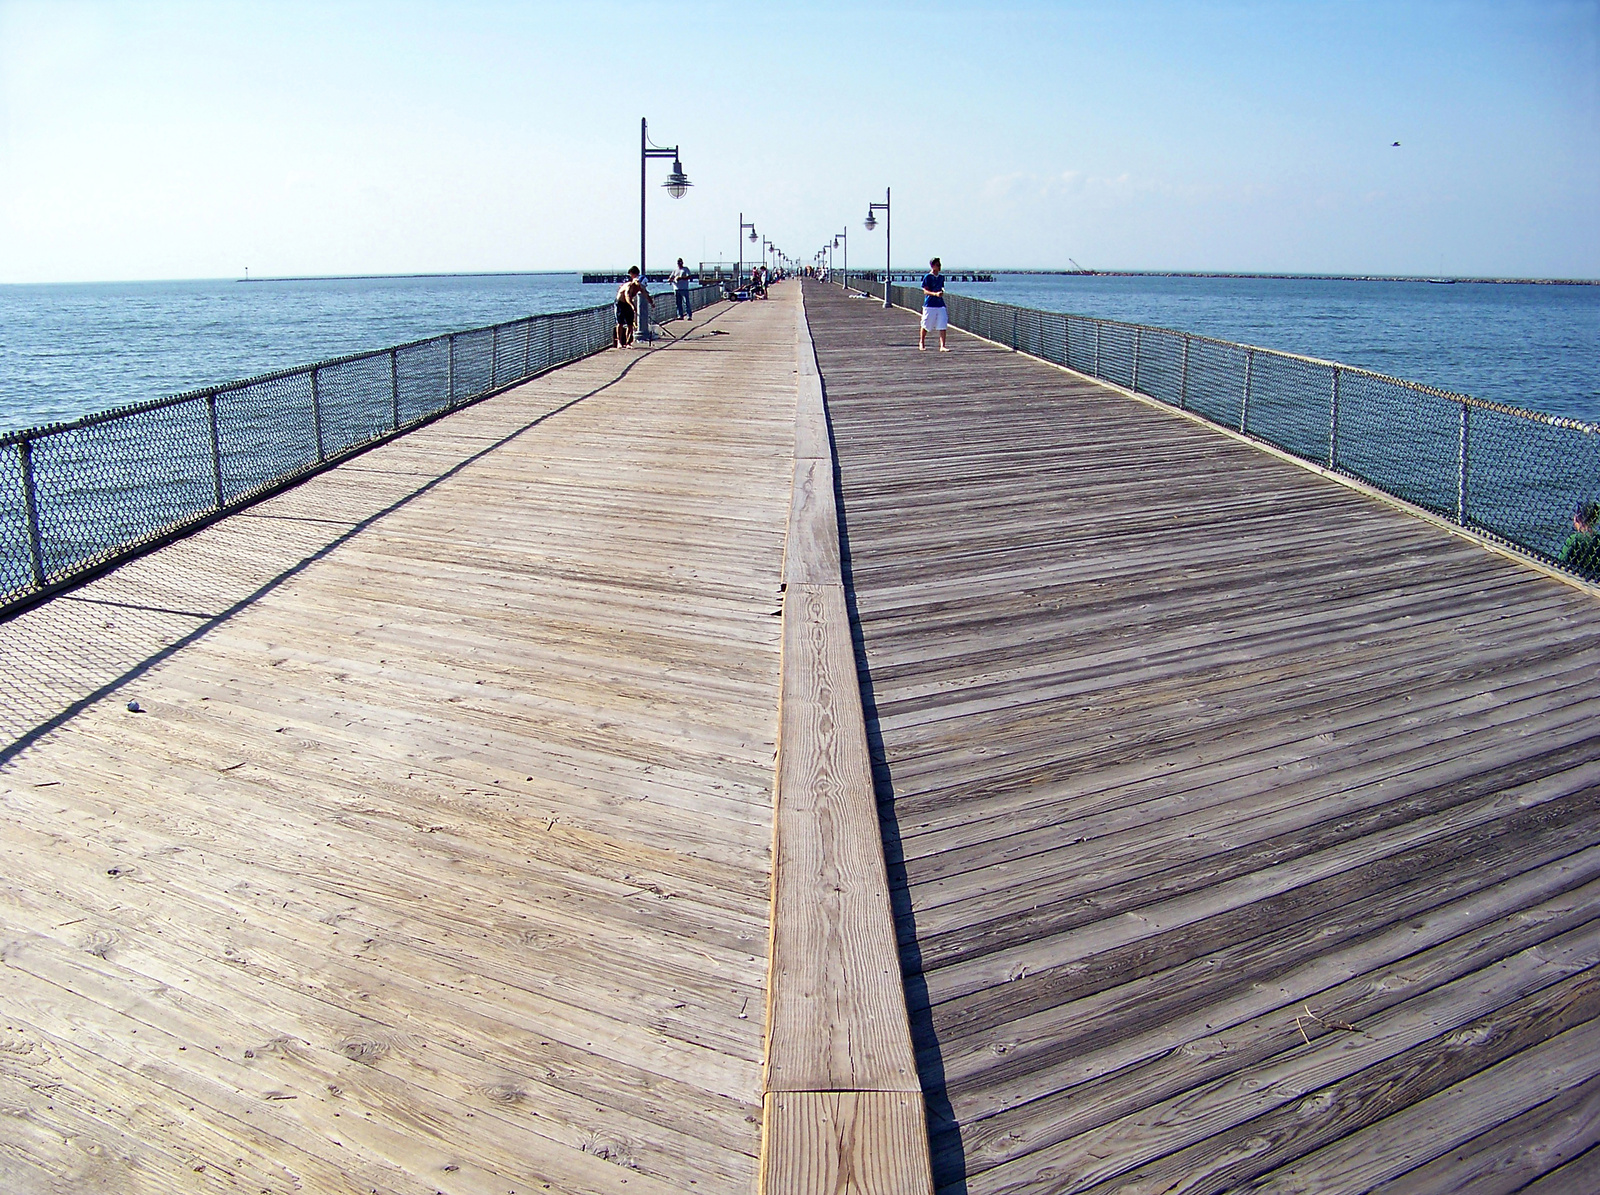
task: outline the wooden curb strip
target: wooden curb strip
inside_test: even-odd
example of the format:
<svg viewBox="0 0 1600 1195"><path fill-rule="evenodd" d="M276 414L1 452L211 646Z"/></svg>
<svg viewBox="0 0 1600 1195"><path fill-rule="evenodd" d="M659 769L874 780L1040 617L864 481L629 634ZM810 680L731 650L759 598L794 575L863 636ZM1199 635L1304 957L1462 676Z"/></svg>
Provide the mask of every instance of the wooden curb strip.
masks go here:
<svg viewBox="0 0 1600 1195"><path fill-rule="evenodd" d="M763 1079L764 1122L760 1188L764 1195L928 1195L933 1191L923 1095L914 1061L841 568L832 456L819 372L798 286L795 482L786 548L766 1051Z"/></svg>

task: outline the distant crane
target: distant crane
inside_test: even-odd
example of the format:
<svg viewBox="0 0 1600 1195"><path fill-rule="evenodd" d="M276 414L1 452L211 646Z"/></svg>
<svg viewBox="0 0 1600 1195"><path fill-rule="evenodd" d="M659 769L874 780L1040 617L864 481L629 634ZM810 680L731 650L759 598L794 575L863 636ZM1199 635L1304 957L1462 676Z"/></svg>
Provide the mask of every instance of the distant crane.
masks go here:
<svg viewBox="0 0 1600 1195"><path fill-rule="evenodd" d="M1074 260L1069 257L1068 259L1069 263L1073 266L1075 271L1082 274L1092 274L1093 271L1086 269Z"/></svg>

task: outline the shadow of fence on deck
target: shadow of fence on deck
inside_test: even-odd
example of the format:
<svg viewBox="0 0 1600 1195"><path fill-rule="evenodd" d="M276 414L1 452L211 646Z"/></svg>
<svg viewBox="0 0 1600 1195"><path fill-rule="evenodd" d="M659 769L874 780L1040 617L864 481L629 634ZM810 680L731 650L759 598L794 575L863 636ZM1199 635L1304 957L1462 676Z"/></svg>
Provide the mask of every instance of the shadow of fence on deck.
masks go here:
<svg viewBox="0 0 1600 1195"><path fill-rule="evenodd" d="M196 544L195 535L129 562L116 571L24 612L0 626L0 768L89 707L123 689L379 522L539 425L614 386L645 358L635 357L610 380L523 423L445 469L427 476L357 518L347 511L293 509L306 484L227 518L280 520L300 530L324 526L335 535L319 531L308 540L286 545L261 538L231 544L221 558L213 552L206 564L223 558L237 569L231 594L213 571L172 555ZM131 593L125 581L143 569L142 580L160 585L162 602ZM355 459L338 467L345 470L361 467Z"/></svg>

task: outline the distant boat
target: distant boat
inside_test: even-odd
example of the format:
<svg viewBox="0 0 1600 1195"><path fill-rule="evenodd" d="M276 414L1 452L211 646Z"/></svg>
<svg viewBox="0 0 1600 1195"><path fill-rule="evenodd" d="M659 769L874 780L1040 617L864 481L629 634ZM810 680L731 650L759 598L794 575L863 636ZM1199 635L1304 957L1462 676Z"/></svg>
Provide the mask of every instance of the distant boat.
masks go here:
<svg viewBox="0 0 1600 1195"><path fill-rule="evenodd" d="M1454 284L1457 279L1449 278L1429 278L1425 280L1432 284Z"/></svg>

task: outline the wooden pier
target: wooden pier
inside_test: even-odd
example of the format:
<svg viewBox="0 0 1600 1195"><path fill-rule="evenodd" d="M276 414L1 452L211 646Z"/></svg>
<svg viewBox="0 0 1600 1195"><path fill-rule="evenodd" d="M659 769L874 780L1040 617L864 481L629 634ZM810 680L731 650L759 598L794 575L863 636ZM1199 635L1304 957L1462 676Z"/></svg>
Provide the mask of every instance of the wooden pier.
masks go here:
<svg viewBox="0 0 1600 1195"><path fill-rule="evenodd" d="M903 961L940 1189L990 1192L1433 1191L1600 1191L1600 598L1161 407L955 332L950 353L917 352L914 316L817 286L806 297L837 450L846 551Z"/></svg>
<svg viewBox="0 0 1600 1195"><path fill-rule="evenodd" d="M0 776L0 1189L10 1193L335 1192L750 1192L761 1143L773 774L781 644L781 573L793 483L796 303L716 308L667 350L602 353L434 423L6 625L4 651L59 708L102 694L13 757Z"/></svg>
<svg viewBox="0 0 1600 1195"><path fill-rule="evenodd" d="M917 352L914 317L813 283L784 283L769 302L712 308L654 349L602 353L459 411L0 626L8 699L0 718L0 1190L20 1192L781 1193L1356 1191L1600 1190L1600 597L1180 415L953 331L951 353Z"/></svg>

